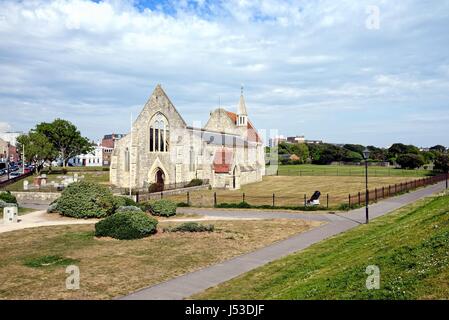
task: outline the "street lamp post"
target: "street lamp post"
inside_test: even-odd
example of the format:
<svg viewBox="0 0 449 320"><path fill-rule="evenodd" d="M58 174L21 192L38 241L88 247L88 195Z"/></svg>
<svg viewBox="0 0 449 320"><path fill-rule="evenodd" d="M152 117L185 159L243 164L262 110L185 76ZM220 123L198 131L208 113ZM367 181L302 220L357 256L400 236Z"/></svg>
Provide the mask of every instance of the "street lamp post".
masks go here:
<svg viewBox="0 0 449 320"><path fill-rule="evenodd" d="M363 156L365 160L365 195L366 215L366 222L368 225L369 219L369 199L368 180L368 161L370 153L370 152L366 147L365 150L363 152Z"/></svg>
<svg viewBox="0 0 449 320"><path fill-rule="evenodd" d="M9 181L10 177L10 155L9 151L10 147L10 143L8 141L7 146L7 157L6 159L7 163L6 161L7 175L8 173L7 178Z"/></svg>

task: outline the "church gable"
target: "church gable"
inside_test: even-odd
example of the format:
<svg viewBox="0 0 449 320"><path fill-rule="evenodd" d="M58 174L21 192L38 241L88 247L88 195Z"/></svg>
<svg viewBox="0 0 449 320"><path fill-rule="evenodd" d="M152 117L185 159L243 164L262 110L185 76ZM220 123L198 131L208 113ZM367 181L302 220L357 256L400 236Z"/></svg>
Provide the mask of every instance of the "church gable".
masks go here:
<svg viewBox="0 0 449 320"><path fill-rule="evenodd" d="M226 110L221 108L218 108L212 112L209 119L204 128L207 130L232 133L238 133L236 129L235 121L232 120L228 115Z"/></svg>
<svg viewBox="0 0 449 320"><path fill-rule="evenodd" d="M162 88L160 84L158 84L149 98L140 114L136 120L136 124L144 124L149 125L149 123L156 114L162 114L170 122L174 122L173 125L175 125L179 128L186 128L186 123L169 98L165 92Z"/></svg>

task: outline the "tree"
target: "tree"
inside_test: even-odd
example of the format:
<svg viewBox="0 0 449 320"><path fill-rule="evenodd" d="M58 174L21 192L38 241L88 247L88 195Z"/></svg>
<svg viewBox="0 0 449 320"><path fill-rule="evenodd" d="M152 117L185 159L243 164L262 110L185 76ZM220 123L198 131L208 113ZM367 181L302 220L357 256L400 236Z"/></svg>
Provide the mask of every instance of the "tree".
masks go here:
<svg viewBox="0 0 449 320"><path fill-rule="evenodd" d="M420 167L424 165L425 161L422 155L413 154L409 153L410 154L404 154L397 157L396 161L401 167L402 168L411 169L415 169Z"/></svg>
<svg viewBox="0 0 449 320"><path fill-rule="evenodd" d="M61 119L57 119L50 123L41 123L36 126L36 132L46 136L50 143L57 149L65 167L68 159L69 159L77 155L91 153L94 149L92 145L86 137L82 137L78 129L71 122Z"/></svg>
<svg viewBox="0 0 449 320"><path fill-rule="evenodd" d="M25 146L25 161L40 164L44 161L50 161L54 160L58 156L58 152L50 142L46 136L38 132L31 130L28 134L19 136L17 139L17 147L23 155L23 149Z"/></svg>
<svg viewBox="0 0 449 320"><path fill-rule="evenodd" d="M435 151L443 153L447 151L445 150L447 150L445 146L439 145L435 145L437 146L434 146L428 149L431 151Z"/></svg>
<svg viewBox="0 0 449 320"><path fill-rule="evenodd" d="M445 153L439 153L438 155L437 153L434 163L434 170L443 171L441 172L447 173L449 170L449 154Z"/></svg>
<svg viewBox="0 0 449 320"><path fill-rule="evenodd" d="M373 146L368 146L367 148L370 152L370 159L378 161L387 161L388 157L387 155L388 151L386 149L380 148Z"/></svg>
<svg viewBox="0 0 449 320"><path fill-rule="evenodd" d="M343 160L346 162L360 162L363 160L363 156L359 153L358 152L350 151L348 150L346 154L345 155Z"/></svg>
<svg viewBox="0 0 449 320"><path fill-rule="evenodd" d="M362 155L365 148L364 146L356 144L346 144L342 147L350 151L358 153L361 155Z"/></svg>

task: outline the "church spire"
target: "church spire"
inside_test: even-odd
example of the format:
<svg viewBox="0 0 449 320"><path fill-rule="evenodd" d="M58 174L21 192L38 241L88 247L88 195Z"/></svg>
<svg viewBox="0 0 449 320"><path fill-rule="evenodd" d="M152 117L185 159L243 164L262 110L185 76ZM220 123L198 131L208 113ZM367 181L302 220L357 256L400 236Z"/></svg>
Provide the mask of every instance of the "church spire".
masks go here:
<svg viewBox="0 0 449 320"><path fill-rule="evenodd" d="M247 124L247 113L246 106L243 94L243 84L241 87L241 93L239 102L237 110L237 125L240 126L246 126Z"/></svg>

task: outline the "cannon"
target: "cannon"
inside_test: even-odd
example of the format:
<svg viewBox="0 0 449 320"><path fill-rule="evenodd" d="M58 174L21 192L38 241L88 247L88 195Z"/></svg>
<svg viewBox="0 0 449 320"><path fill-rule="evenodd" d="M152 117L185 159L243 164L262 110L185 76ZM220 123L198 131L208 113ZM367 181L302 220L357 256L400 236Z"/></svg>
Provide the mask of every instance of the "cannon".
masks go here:
<svg viewBox="0 0 449 320"><path fill-rule="evenodd" d="M315 191L309 200L308 199L306 205L309 206L315 206L320 205L320 203L319 199L321 195L321 192L319 191Z"/></svg>

